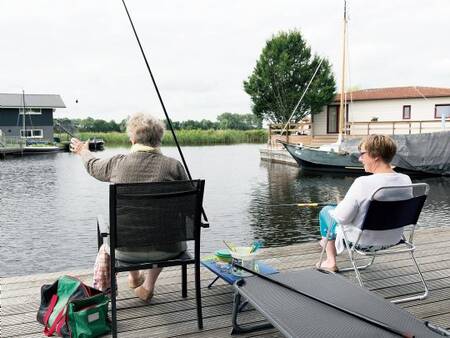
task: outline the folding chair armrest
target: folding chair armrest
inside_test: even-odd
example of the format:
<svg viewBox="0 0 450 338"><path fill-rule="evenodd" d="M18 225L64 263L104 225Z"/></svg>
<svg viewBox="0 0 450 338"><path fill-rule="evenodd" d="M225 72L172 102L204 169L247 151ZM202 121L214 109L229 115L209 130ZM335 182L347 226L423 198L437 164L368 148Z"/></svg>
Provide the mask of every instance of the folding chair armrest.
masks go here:
<svg viewBox="0 0 450 338"><path fill-rule="evenodd" d="M98 234L99 236L104 238L109 236L109 224L106 223L101 215L98 215L97 218L97 226Z"/></svg>
<svg viewBox="0 0 450 338"><path fill-rule="evenodd" d="M209 222L201 222L201 227L204 228L209 228L210 224L209 226Z"/></svg>

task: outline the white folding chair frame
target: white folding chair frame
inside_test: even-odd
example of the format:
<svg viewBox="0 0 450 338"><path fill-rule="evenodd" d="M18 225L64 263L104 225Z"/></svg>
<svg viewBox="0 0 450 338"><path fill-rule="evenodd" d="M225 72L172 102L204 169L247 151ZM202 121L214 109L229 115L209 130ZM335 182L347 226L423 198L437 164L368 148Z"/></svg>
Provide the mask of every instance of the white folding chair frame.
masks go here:
<svg viewBox="0 0 450 338"><path fill-rule="evenodd" d="M415 248L413 241L416 224L412 224L408 241L403 233L401 242L384 249L376 249L368 251L357 249L359 241L363 233L362 230L354 244L348 240L347 234L344 225L342 228L346 248L352 267L348 268L340 269L339 272L344 272L354 270L357 279L361 287L364 287L359 270L360 271L370 267L373 263L376 256L395 254L409 252L413 261L423 286L424 292L418 295L414 296L391 300L392 303L401 303L416 300L422 300L428 297L429 293L429 289L414 255ZM380 190L385 189L416 187L422 186L424 189L424 195L428 195L429 187L427 183L417 183L406 186L400 186L384 187L377 190L373 193L370 200L373 201L375 196ZM320 269L323 259L324 254L330 235L331 227L328 227L324 245L322 249L318 268ZM365 257L369 257L370 261L366 264L361 266L357 266L355 254ZM401 249L396 249L394 248L399 245L404 245L405 247Z"/></svg>

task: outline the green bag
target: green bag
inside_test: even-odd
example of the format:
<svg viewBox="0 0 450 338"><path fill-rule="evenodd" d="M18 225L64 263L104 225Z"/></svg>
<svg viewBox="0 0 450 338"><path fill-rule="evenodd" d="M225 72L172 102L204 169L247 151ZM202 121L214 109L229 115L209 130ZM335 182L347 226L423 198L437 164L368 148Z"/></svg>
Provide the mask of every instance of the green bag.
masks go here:
<svg viewBox="0 0 450 338"><path fill-rule="evenodd" d="M109 297L104 294L98 294L88 298L73 300L69 301L68 306L67 318L72 338L88 338L100 336L110 331L110 325L107 318L108 310Z"/></svg>

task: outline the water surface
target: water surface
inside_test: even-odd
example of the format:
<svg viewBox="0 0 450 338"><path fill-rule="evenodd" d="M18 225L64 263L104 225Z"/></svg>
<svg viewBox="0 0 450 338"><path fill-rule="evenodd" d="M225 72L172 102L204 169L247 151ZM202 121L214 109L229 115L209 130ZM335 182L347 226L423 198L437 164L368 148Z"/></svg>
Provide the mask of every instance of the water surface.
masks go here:
<svg viewBox="0 0 450 338"><path fill-rule="evenodd" d="M96 252L96 215L102 215L106 218L108 214L108 184L94 179L87 174L78 156L68 153L0 160L0 276L7 276L85 268L92 266ZM355 178L342 176L305 176L298 168L280 164L270 164L259 161L259 145L232 145L223 146L184 147L183 150L193 177L206 179L204 208L212 226L202 232L202 252L206 254L223 247L223 238L240 245L250 243L255 238L264 239L266 246L280 246L314 240L319 237L317 216L318 210L314 208L282 207L272 206L287 203L335 201L336 197L343 197ZM419 222L420 226L450 226L450 178L430 178L421 180L430 184L431 190ZM128 148L113 148L96 154L100 157L108 157L118 153L128 153ZM163 154L179 158L175 147L164 147Z"/></svg>

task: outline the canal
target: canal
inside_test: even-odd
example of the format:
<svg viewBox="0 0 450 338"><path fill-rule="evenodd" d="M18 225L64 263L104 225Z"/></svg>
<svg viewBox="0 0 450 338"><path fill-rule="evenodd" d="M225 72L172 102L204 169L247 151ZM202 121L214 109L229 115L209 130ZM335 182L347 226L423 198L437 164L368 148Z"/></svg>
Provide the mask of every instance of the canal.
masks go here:
<svg viewBox="0 0 450 338"><path fill-rule="evenodd" d="M78 156L68 153L20 158L10 158L0 163L0 277L85 268L92 266L96 252L96 215L108 216L108 184L95 180L86 173ZM298 168L280 164L271 164L259 161L259 150L261 145L244 145L187 147L183 149L192 177L206 179L206 186L204 208L212 226L202 232L202 251L205 255L223 247L222 240L228 240L236 244L249 244L256 238L264 240L266 246L272 247L315 240L319 237L317 216L319 210L314 208L278 207L273 205L290 203L335 201L337 197L342 198L355 178L344 176L318 176L304 175ZM432 189L419 222L424 227L450 225L450 178L429 178L420 180L428 183ZM124 148L111 148L97 154L100 158L129 151ZM173 147L164 147L162 153L178 158L177 150Z"/></svg>

